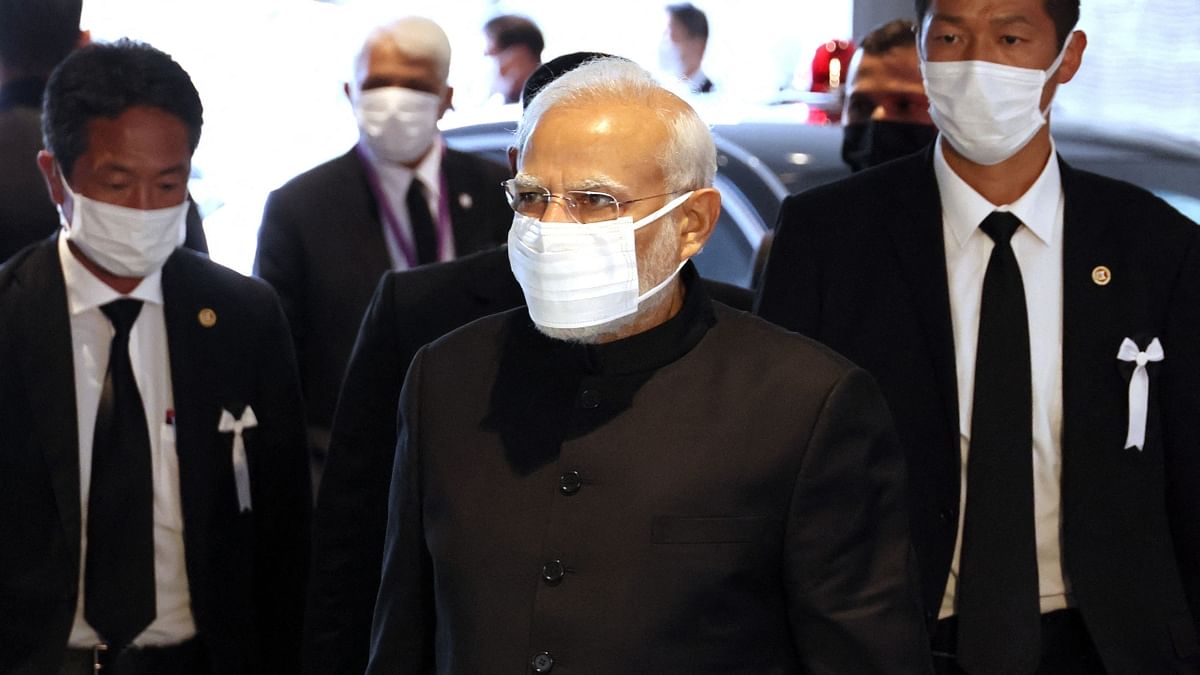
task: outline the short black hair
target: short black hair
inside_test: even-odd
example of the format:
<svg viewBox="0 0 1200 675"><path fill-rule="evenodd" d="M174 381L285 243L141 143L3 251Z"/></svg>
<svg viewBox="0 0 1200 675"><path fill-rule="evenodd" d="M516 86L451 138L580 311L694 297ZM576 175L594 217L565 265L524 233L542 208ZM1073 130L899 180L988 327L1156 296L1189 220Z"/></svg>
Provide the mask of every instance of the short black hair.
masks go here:
<svg viewBox="0 0 1200 675"><path fill-rule="evenodd" d="M21 73L45 76L75 48L79 41L82 0L0 0L0 62L8 69Z"/></svg>
<svg viewBox="0 0 1200 675"><path fill-rule="evenodd" d="M709 33L707 18L704 12L688 2L667 5L666 9L671 19L679 23L690 37L703 39L707 41Z"/></svg>
<svg viewBox="0 0 1200 675"><path fill-rule="evenodd" d="M94 43L72 53L54 70L47 84L44 98L42 126L45 147L53 154L66 175L70 175L76 160L87 151L89 122L96 118L115 119L134 106L147 106L160 109L179 118L188 128L190 149L194 152L200 138L203 109L198 93L186 71L168 55L147 44L125 39L112 43Z"/></svg>
<svg viewBox="0 0 1200 675"><path fill-rule="evenodd" d="M1080 11L1080 0L1044 0L1045 11L1055 24L1059 49L1063 47L1067 38L1078 23ZM918 22L922 22L929 8L929 0L915 0L915 6Z"/></svg>
<svg viewBox="0 0 1200 675"><path fill-rule="evenodd" d="M527 18L514 15L502 15L489 20L484 26L484 32L500 51L516 45L524 45L539 62L544 48L544 39L540 30L534 22Z"/></svg>
<svg viewBox="0 0 1200 675"><path fill-rule="evenodd" d="M575 52L560 56L542 64L529 75L524 84L521 95L522 110L526 109L535 96L546 86L561 76L590 61L606 58L615 58L611 54L596 52Z"/></svg>
<svg viewBox="0 0 1200 675"><path fill-rule="evenodd" d="M875 28L862 38L859 46L865 54L880 55L897 48L916 46L915 23L906 19L896 19Z"/></svg>

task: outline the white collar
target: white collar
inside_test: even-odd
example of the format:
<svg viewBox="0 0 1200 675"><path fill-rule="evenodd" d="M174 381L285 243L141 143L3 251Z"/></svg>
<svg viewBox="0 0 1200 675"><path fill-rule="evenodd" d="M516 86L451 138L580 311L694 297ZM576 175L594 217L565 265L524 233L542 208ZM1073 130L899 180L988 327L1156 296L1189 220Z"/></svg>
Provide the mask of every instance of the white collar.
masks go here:
<svg viewBox="0 0 1200 675"><path fill-rule="evenodd" d="M162 271L161 267L148 275L128 294L123 295L99 279L78 260L67 245L67 239L64 231L60 231L57 240L57 248L66 288L69 311L71 315L77 315L90 309L97 308L117 299L130 298L159 305L163 305L163 298L161 281Z"/></svg>
<svg viewBox="0 0 1200 675"><path fill-rule="evenodd" d="M1011 204L995 205L982 196L953 171L943 155L943 139L939 133L934 150L934 168L942 206L943 220L953 235L958 246L962 247L986 217L996 210L1011 212L1041 241L1048 246L1054 244L1056 213L1062 194L1061 174L1053 138L1047 163L1034 183L1020 198Z"/></svg>

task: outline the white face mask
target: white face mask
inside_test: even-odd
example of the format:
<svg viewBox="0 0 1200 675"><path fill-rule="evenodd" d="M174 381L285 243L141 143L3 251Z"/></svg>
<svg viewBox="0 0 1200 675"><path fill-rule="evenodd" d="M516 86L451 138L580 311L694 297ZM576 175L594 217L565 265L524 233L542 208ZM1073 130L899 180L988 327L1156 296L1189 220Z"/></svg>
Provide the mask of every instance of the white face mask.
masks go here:
<svg viewBox="0 0 1200 675"><path fill-rule="evenodd" d="M186 198L177 206L147 210L124 207L91 199L73 191L64 181L63 186L71 202L71 215L65 236L92 261L113 274L124 277L144 277L160 268L186 238L186 220L189 204ZM68 222L60 205L60 213L64 223Z"/></svg>
<svg viewBox="0 0 1200 675"><path fill-rule="evenodd" d="M693 192L686 192L651 214L635 222L628 216L598 223L547 222L519 214L515 215L508 237L508 252L513 273L523 290L531 320L539 326L554 329L584 328L606 324L636 313L640 303L668 286L682 268L683 262L665 279L640 295L635 238L636 230L658 220L682 204Z"/></svg>
<svg viewBox="0 0 1200 675"><path fill-rule="evenodd" d="M441 97L431 93L398 87L381 87L360 92L353 102L362 142L366 144L374 156L384 161L402 164L409 164L421 158L431 146L436 134L441 102Z"/></svg>
<svg viewBox="0 0 1200 675"><path fill-rule="evenodd" d="M1044 86L1058 70L1071 40L1069 36L1061 52L1046 71L1029 69L982 61L929 62L922 55L921 67L931 117L941 133L957 151L972 162L983 165L995 165L1012 157L1032 139L1046 122L1046 111L1041 108L1041 99Z"/></svg>

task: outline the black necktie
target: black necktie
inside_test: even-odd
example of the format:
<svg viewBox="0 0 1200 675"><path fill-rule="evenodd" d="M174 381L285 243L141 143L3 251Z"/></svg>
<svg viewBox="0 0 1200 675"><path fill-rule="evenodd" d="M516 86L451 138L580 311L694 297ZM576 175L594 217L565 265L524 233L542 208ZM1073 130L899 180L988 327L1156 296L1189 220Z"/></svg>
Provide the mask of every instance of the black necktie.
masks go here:
<svg viewBox="0 0 1200 675"><path fill-rule="evenodd" d="M420 180L414 176L407 194L406 201L412 233L416 248L418 264L425 264L437 261L438 257L437 235L427 202L424 196Z"/></svg>
<svg viewBox="0 0 1200 675"><path fill-rule="evenodd" d="M1021 272L1009 241L1021 222L1010 213L993 212L980 226L995 242L984 277L981 301L962 545L957 591L958 639L958 663L969 673L1033 673L1040 659L1040 619L1033 500L1031 366L1028 321Z"/></svg>
<svg viewBox="0 0 1200 675"><path fill-rule="evenodd" d="M122 299L101 306L115 330L95 425L88 507L84 593L84 617L114 652L129 644L155 618L155 586L153 528L153 497L151 453L144 409L129 357L130 330L142 307L142 301Z"/></svg>

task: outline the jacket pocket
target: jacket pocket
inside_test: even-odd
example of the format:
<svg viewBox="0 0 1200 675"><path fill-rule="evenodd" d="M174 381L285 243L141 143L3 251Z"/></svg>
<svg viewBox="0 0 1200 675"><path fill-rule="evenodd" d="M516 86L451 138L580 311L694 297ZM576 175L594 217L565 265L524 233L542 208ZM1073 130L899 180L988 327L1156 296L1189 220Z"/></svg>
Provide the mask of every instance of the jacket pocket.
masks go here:
<svg viewBox="0 0 1200 675"><path fill-rule="evenodd" d="M766 516L690 517L656 516L652 525L652 541L657 544L745 543L760 540L771 530L774 520Z"/></svg>

